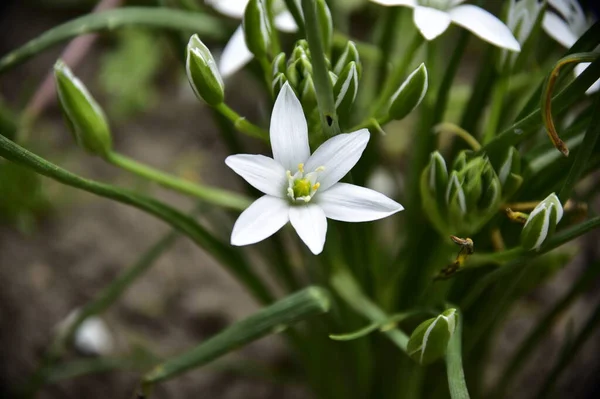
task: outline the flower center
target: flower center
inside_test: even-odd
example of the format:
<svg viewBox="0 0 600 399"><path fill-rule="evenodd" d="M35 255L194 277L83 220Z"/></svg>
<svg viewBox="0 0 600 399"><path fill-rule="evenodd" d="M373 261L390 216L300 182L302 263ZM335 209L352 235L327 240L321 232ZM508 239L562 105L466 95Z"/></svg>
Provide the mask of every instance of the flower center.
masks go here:
<svg viewBox="0 0 600 399"><path fill-rule="evenodd" d="M295 202L302 202L306 203L310 201L320 187L320 183L317 181L319 173L326 169L322 166L317 168L313 171L305 174L304 165L302 163L298 165L298 170L293 176L289 169L286 173L288 180L288 185L287 194L290 199Z"/></svg>

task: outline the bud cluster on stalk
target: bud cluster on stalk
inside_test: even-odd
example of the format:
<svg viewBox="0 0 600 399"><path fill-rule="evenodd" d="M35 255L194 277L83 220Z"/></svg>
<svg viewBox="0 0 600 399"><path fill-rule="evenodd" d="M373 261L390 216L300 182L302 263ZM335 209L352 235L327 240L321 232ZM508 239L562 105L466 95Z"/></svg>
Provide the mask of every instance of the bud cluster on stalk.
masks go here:
<svg viewBox="0 0 600 399"><path fill-rule="evenodd" d="M420 186L424 210L434 227L443 235L472 235L481 229L498 211L500 203L511 196L520 186L522 179L520 175L520 158L518 152L512 148L508 153L497 173L486 156L476 156L470 151L466 150L461 152L456 158L450 170L441 154L437 151L431 154L430 161L422 173Z"/></svg>
<svg viewBox="0 0 600 399"><path fill-rule="evenodd" d="M415 329L411 335L407 345L407 352L410 357L421 365L427 365L444 356L450 339L455 331L458 315L455 309L448 309L438 316L427 320L422 323Z"/></svg>

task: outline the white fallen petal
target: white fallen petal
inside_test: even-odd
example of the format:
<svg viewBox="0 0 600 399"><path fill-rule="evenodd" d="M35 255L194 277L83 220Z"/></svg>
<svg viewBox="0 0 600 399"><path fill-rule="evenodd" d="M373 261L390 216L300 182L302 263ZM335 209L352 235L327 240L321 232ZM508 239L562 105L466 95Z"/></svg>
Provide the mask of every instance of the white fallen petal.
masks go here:
<svg viewBox="0 0 600 399"><path fill-rule="evenodd" d="M77 350L85 354L92 355L107 355L113 350L114 342L112 335L108 327L100 317L89 317L83 322L77 330L74 337L74 345Z"/></svg>
<svg viewBox="0 0 600 399"><path fill-rule="evenodd" d="M237 246L249 245L263 240L271 236L287 223L289 219L289 203L285 200L271 196L265 195L254 202L239 216L234 225L231 240L231 244Z"/></svg>
<svg viewBox="0 0 600 399"><path fill-rule="evenodd" d="M297 31L298 27L292 15L288 10L285 10L275 16L274 20L274 24L278 30L289 33L293 33Z"/></svg>
<svg viewBox="0 0 600 399"><path fill-rule="evenodd" d="M449 14L447 12L428 7L417 6L414 10L413 18L415 24L426 40L433 40L445 31L448 27L451 21Z"/></svg>
<svg viewBox="0 0 600 399"><path fill-rule="evenodd" d="M318 205L321 206L327 217L335 220L347 222L363 222L381 219L404 209L399 203L374 190L346 183L337 183L326 191L319 194L316 198Z"/></svg>
<svg viewBox="0 0 600 399"><path fill-rule="evenodd" d="M450 10L449 15L453 22L463 27L484 40L497 46L503 48L513 51L520 51L520 45L508 27L500 20L492 14L482 8L472 5L461 5Z"/></svg>
<svg viewBox="0 0 600 399"><path fill-rule="evenodd" d="M576 65L574 69L575 76L579 76L591 63L587 62L585 63L581 63ZM585 94L590 95L600 90L600 79L587 89Z"/></svg>
<svg viewBox="0 0 600 399"><path fill-rule="evenodd" d="M292 225L303 242L308 246L312 253L316 255L322 252L325 241L327 229L327 223L325 214L321 207L316 204L308 203L310 204L289 207L289 218Z"/></svg>
<svg viewBox="0 0 600 399"><path fill-rule="evenodd" d="M578 39L567 23L556 14L552 12L546 12L543 18L542 25L545 32L564 47L569 49Z"/></svg>
<svg viewBox="0 0 600 399"><path fill-rule="evenodd" d="M254 55L249 50L246 44L243 29L240 25L236 30L225 47L221 55L219 62L219 70L223 78L229 77L244 67L249 62L253 59Z"/></svg>
<svg viewBox="0 0 600 399"><path fill-rule="evenodd" d="M286 196L287 178L283 166L271 158L261 155L256 155L241 154L230 156L226 158L225 163L235 172L243 178L254 187L265 194L282 198Z"/></svg>
<svg viewBox="0 0 600 399"><path fill-rule="evenodd" d="M306 162L310 155L310 151L308 139L308 128L301 104L287 81L280 91L275 102L271 117L270 132L270 137L273 154L273 158L281 164L287 170L294 171L298 168L298 164Z"/></svg>
<svg viewBox="0 0 600 399"><path fill-rule="evenodd" d="M319 175L320 190L324 191L336 183L350 171L358 161L366 147L370 137L370 133L366 128L355 132L346 134L340 134L329 139L318 148L306 162L305 170L312 171L320 167L324 167L324 169Z"/></svg>
<svg viewBox="0 0 600 399"><path fill-rule="evenodd" d="M250 0L206 0L206 3L222 14L226 15L233 18L239 19L243 19L245 9L247 4Z"/></svg>

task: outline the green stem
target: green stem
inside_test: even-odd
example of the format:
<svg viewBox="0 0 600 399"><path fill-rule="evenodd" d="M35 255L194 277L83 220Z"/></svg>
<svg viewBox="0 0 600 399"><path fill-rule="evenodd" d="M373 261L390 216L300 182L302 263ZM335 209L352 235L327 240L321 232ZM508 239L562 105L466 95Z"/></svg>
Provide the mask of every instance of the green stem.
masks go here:
<svg viewBox="0 0 600 399"><path fill-rule="evenodd" d="M241 252L234 250L227 244L223 243L206 230L192 218L165 204L152 198L125 189L83 178L55 165L19 146L0 134L0 155L17 164L24 166L64 184L135 207L164 221L178 231L186 235L200 247L213 256L247 287L250 292L262 303L268 303L273 300L273 296L267 287L251 268Z"/></svg>
<svg viewBox="0 0 600 399"><path fill-rule="evenodd" d="M292 15L298 27L298 36L303 37L305 36L304 31L304 22L301 10L295 0L285 0L286 7Z"/></svg>
<svg viewBox="0 0 600 399"><path fill-rule="evenodd" d="M371 115L380 115L387 112L387 108L386 106L390 98L399 87L402 81L405 76L410 65L413 60L416 53L419 49L424 41L422 36L419 32L415 32L414 36L402 58L401 62L387 78L385 81L382 92L379 98L374 102L374 106L371 110Z"/></svg>
<svg viewBox="0 0 600 399"><path fill-rule="evenodd" d="M211 204L239 211L245 210L250 205L252 201L248 198L240 194L221 189L205 186L188 181L166 173L122 155L115 152L109 152L105 159L112 164L139 176L157 183L168 188L197 198Z"/></svg>
<svg viewBox="0 0 600 399"><path fill-rule="evenodd" d="M508 90L509 82L509 75L504 74L497 81L493 90L491 111L488 119L482 141L485 144L492 140L496 134L504 107L504 102L506 94Z"/></svg>
<svg viewBox="0 0 600 399"><path fill-rule="evenodd" d="M446 357L446 363L447 373L450 395L452 399L469 399L469 395L464 374L462 362L463 315L457 308L458 322L455 331L448 345Z"/></svg>
<svg viewBox="0 0 600 399"><path fill-rule="evenodd" d="M306 37L311 55L311 59L313 68L313 76L319 110L321 115L321 121L323 130L328 138L341 133L333 95L333 91L325 58L324 50L320 32L322 31L320 27L316 11L316 5L315 0L302 0L302 8L304 13L305 23Z"/></svg>
<svg viewBox="0 0 600 399"><path fill-rule="evenodd" d="M563 204L570 198L571 194L581 175L586 168L594 150L597 141L600 135L600 112L594 112L589 126L584 136L583 141L576 154L576 158L571 168L564 184L559 194L559 198ZM596 96L593 107L597 110L600 110L600 97Z"/></svg>
<svg viewBox="0 0 600 399"><path fill-rule="evenodd" d="M232 122L237 130L248 135L252 137L261 139L265 141L269 141L269 133L265 130L257 126L250 122L245 118L240 115L224 103L215 106L215 109Z"/></svg>

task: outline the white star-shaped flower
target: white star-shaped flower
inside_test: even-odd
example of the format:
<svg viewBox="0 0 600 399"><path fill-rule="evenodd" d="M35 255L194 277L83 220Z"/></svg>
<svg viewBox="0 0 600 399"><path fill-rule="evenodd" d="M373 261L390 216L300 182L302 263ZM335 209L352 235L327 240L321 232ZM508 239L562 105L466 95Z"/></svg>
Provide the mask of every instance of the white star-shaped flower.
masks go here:
<svg viewBox="0 0 600 399"><path fill-rule="evenodd" d="M224 78L232 75L252 60L254 56L249 50L246 44L242 26L239 26L234 33L226 45L221 56L219 63L219 71ZM237 19L243 19L246 6L250 0L207 0L206 3L210 5L219 12L230 17ZM278 30L291 33L296 32L298 28L292 15L286 8L275 16L274 21L275 26Z"/></svg>
<svg viewBox="0 0 600 399"><path fill-rule="evenodd" d="M413 15L414 23L422 34L427 40L433 40L447 30L451 22L463 27L484 40L499 47L514 51L520 51L520 45L506 25L492 14L481 8L473 5L460 5L466 0L370 0L383 6L402 6L409 7L414 9Z"/></svg>
<svg viewBox="0 0 600 399"><path fill-rule="evenodd" d="M582 36L593 23L592 19L587 19L582 9L576 0L548 0L548 3L557 11L555 12L548 10L544 15L543 21L542 25L547 34L567 49L573 46L580 36ZM582 63L576 65L574 71L576 76L582 73L590 64L590 62ZM600 90L600 78L585 92L589 95Z"/></svg>
<svg viewBox="0 0 600 399"><path fill-rule="evenodd" d="M401 205L382 194L367 188L339 182L354 166L360 158L368 143L371 133L366 129L335 136L324 143L311 155L309 145L307 124L300 102L287 82L281 90L276 100L271 118L270 135L273 157L243 154L229 156L225 161L227 165L254 187L265 194L248 207L238 218L233 228L231 243L236 246L249 245L266 239L290 222L302 240L315 255L321 253L325 242L327 227L326 218L348 222L361 222L377 220L403 210Z"/></svg>

